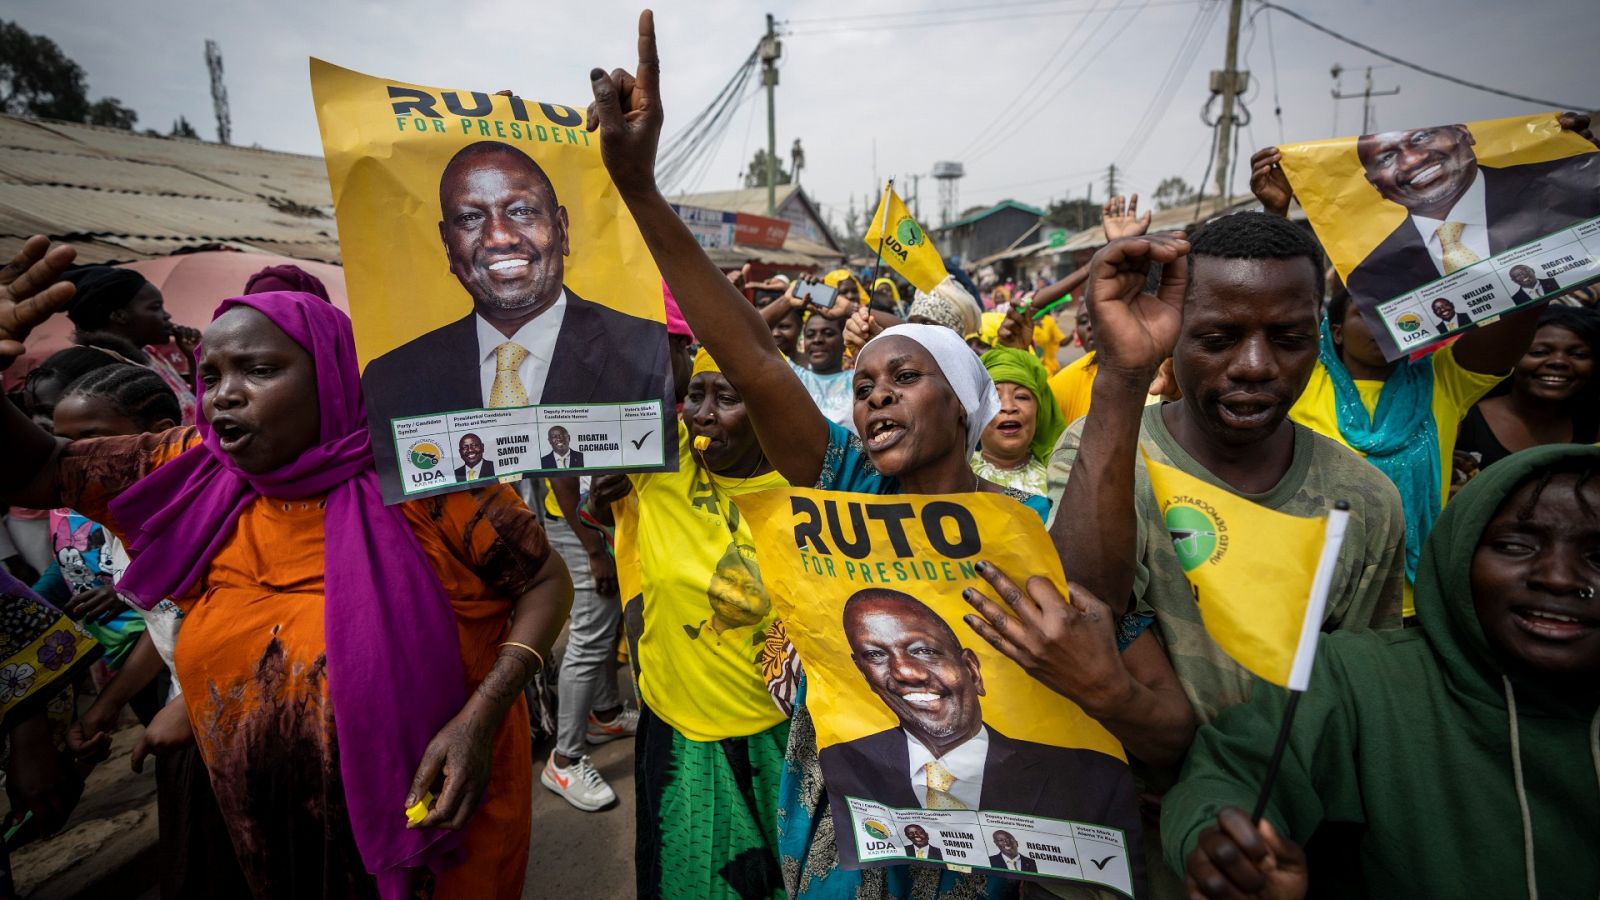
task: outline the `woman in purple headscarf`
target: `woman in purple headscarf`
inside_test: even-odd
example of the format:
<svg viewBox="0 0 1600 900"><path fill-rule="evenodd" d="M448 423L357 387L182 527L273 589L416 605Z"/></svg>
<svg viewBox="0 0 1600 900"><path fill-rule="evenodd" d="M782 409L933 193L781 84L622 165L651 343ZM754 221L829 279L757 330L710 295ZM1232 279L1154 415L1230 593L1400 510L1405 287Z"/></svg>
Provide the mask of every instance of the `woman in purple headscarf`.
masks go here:
<svg viewBox="0 0 1600 900"><path fill-rule="evenodd" d="M170 596L186 611L174 658L188 700L187 729L198 743L245 874L257 896L510 897L521 895L530 827L531 751L523 687L540 667L571 603L571 582L534 516L509 487L498 486L384 507L374 475L350 323L343 313L311 294L280 292L233 298L220 305L198 356L200 424L162 433L58 443L8 404L0 404L0 442L11 449L0 477L0 502L77 508L122 536L133 559L118 588L143 607ZM72 297L57 279L74 254L35 237L0 275L0 369L20 354L22 338Z"/></svg>

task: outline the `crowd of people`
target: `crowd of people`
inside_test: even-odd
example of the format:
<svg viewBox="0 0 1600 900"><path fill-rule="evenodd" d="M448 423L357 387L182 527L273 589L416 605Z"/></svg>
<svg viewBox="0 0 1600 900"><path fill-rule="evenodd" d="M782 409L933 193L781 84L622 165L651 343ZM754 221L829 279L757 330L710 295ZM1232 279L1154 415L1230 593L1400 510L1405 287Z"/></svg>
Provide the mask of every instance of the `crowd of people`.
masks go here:
<svg viewBox="0 0 1600 900"><path fill-rule="evenodd" d="M0 409L4 656L0 685L10 843L59 832L129 709L142 728L132 765L155 758L163 897L518 897L542 861L528 858L535 781L584 812L615 803L587 748L616 738L634 740L635 878L639 898L975 898L1115 896L1085 882L1024 880L941 865L911 833L918 864L842 867L801 659L769 594L738 496L785 485L848 493L1007 497L1017 522L1045 523L1070 584L1070 599L1036 572L978 568L1006 604L973 592L965 626L1119 740L1137 776L1144 893L1152 897L1594 896L1600 889L1600 388L1595 369L1600 313L1583 291L1527 306L1425 355L1388 361L1310 230L1286 217L1294 194L1271 147L1254 156L1251 183L1262 209L1223 215L1185 232L1152 233L1133 200L1106 204L1103 249L1056 283L980 289L958 271L927 292L845 270L762 281L717 267L657 188L654 159L663 119L653 20L644 14L635 72L595 70L587 126L663 277L677 418L675 471L480 486L385 507L377 484L351 325L316 279L290 266L266 270L224 299L204 333L172 323L158 289L127 268L75 265L73 248L34 237L0 274L0 367L11 366L38 325L62 313L75 325L74 345L43 360ZM1289 696L1249 672L1213 641L1149 482L1147 458L1279 513L1315 517L1344 500L1350 521L1332 576L1319 656L1259 820L1250 815ZM555 741L542 767L534 758L535 735ZM1566 114L1561 126L1588 137L1587 118ZM636 698L618 689L625 658ZM1084 354L1062 365L1068 335Z"/></svg>

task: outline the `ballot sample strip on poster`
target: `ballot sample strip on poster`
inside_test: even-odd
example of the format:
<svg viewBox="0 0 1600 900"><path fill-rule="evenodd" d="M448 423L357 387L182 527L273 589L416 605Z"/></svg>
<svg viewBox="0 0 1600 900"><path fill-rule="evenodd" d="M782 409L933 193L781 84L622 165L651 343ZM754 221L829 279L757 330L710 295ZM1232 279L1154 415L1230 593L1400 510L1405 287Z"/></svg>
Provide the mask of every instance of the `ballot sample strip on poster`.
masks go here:
<svg viewBox="0 0 1600 900"><path fill-rule="evenodd" d="M1121 745L1103 726L995 650L962 620L973 609L960 595L968 587L994 594L975 566L987 560L1023 582L1030 575L1043 575L1066 593L1057 553L1037 514L1009 497L985 493L949 496L881 496L786 488L741 496L734 501L753 528L763 581L805 669L807 698L844 868L923 862L1011 877L1089 882L1132 896L1144 880L1134 782Z"/></svg>
<svg viewBox="0 0 1600 900"><path fill-rule="evenodd" d="M311 80L333 196L374 454L386 503L543 472L649 471L673 468L672 388L661 276L600 159L598 137L586 130L580 108L476 91L437 89L368 76L312 59Z"/></svg>
<svg viewBox="0 0 1600 900"><path fill-rule="evenodd" d="M1600 148L1582 136L1561 130L1555 112L1538 115L1413 129L1281 146L1282 166L1308 218L1381 349L1390 360L1422 350L1518 308L1600 279Z"/></svg>

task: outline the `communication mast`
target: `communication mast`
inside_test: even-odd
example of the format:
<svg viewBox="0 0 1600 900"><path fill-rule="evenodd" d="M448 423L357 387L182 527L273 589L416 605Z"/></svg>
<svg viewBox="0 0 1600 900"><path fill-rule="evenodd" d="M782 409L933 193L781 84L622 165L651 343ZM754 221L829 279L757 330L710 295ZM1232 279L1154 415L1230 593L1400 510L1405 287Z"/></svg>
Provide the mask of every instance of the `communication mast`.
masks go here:
<svg viewBox="0 0 1600 900"><path fill-rule="evenodd" d="M941 227L948 224L956 218L959 210L958 183L965 173L963 164L955 161L934 162L931 175L938 181Z"/></svg>
<svg viewBox="0 0 1600 900"><path fill-rule="evenodd" d="M210 77L210 85L217 125L218 141L222 144L231 144L231 119L226 89L223 80L223 64L219 47L214 40L209 39L205 40L205 54Z"/></svg>

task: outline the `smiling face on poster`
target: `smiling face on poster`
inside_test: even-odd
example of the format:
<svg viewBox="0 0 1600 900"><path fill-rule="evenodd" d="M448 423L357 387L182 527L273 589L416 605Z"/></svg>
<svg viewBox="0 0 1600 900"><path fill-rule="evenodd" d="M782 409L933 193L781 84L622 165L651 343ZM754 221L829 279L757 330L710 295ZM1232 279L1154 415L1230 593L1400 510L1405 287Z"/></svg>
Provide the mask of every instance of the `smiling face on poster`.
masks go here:
<svg viewBox="0 0 1600 900"><path fill-rule="evenodd" d="M649 471L669 467L676 457L666 452L672 387L660 276L601 162L598 143L576 108L474 91L445 90L374 78L312 59L311 77L335 205L374 453L386 502L468 487L486 480L559 469ZM565 437L559 451L548 436L558 428Z"/></svg>
<svg viewBox="0 0 1600 900"><path fill-rule="evenodd" d="M1388 360L1413 353L1527 303L1600 279L1600 148L1582 136L1562 129L1554 113L1534 116L1416 128L1280 147L1283 169L1320 240Z"/></svg>
<svg viewBox="0 0 1600 900"><path fill-rule="evenodd" d="M744 495L735 500L754 532L762 579L805 668L810 709L843 867L860 868L924 860L1012 877L1089 882L1131 895L1143 881L1142 852L1132 776L1119 742L1074 704L1040 684L983 640L962 619L972 608L961 596L964 589L989 590L975 566L981 559L1009 572L1041 574L1064 586L1058 558L1039 517L1007 496L972 493L958 497L880 496L785 488Z"/></svg>

